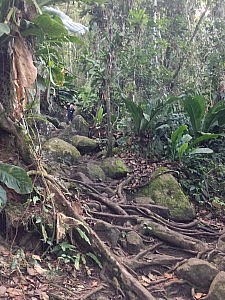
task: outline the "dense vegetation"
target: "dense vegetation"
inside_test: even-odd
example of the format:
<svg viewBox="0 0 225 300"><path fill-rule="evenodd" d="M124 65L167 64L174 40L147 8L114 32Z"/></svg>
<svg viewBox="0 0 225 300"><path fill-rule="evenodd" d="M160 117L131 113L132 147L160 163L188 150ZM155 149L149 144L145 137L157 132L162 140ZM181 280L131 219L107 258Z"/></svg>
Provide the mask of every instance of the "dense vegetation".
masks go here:
<svg viewBox="0 0 225 300"><path fill-rule="evenodd" d="M41 159L41 143L38 137L36 122L49 116L58 117L68 101L75 103L78 111L88 122L90 129L90 136L98 140L101 150L106 150L106 156L111 156L115 153L129 152L150 162L166 164L179 173L179 182L195 204L219 213L224 213L225 199L225 76L225 5L223 0L137 0L96 0L71 1L25 0L1 0L0 8L0 130L13 135L20 156L26 164L32 165L41 173L44 169ZM33 192L31 181L22 168L0 163L0 207L3 209L7 201L7 187L22 195ZM84 240L89 241L84 228L79 233ZM46 243L46 229L42 228L43 239ZM60 249L48 242L50 250ZM96 262L100 263L95 255L91 254ZM35 192L31 201L36 202Z"/></svg>

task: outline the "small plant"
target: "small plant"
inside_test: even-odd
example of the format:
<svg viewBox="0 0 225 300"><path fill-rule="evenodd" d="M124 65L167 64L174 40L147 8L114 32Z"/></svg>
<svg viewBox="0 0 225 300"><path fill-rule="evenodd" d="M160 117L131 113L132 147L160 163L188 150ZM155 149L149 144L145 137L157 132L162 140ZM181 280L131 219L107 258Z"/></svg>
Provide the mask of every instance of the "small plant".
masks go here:
<svg viewBox="0 0 225 300"><path fill-rule="evenodd" d="M3 163L0 163L0 182L1 182L7 186L8 188L12 189L19 194L27 194L31 193L33 189L33 185L31 180L24 169L21 168L16 166ZM5 189L0 185L0 212L2 208L3 209L6 204L7 200L7 197Z"/></svg>
<svg viewBox="0 0 225 300"><path fill-rule="evenodd" d="M171 136L171 145L172 159L175 161L177 153L180 162L185 154L191 155L196 154L209 154L213 153L213 150L207 147L195 147L199 144L204 141L217 138L220 136L218 134L202 133L201 134L198 138L193 139L193 137L189 134L189 130L187 125L182 125L174 131Z"/></svg>

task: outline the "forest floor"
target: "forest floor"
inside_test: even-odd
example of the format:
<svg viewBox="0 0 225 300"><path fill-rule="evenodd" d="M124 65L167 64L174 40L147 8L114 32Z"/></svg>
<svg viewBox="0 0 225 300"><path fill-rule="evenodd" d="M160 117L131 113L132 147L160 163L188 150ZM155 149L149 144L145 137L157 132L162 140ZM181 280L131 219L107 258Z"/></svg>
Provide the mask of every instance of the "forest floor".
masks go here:
<svg viewBox="0 0 225 300"><path fill-rule="evenodd" d="M142 236L145 249L136 254L127 252L119 243L113 246L106 241L102 242L108 250L107 254L115 256L123 268L123 265L135 281L129 281L128 285L134 283L135 289L137 281L155 298L149 298L147 294L145 299L188 300L193 299L203 299L208 290L197 289L188 282L177 277L175 272L178 266L186 260L192 257L196 257L206 259L216 246L218 238L224 228L225 218L221 215L219 217L209 210L197 207L197 219L188 224L171 222L155 215L147 216L147 210L135 210L134 206L126 210L126 214L123 215L124 205L124 190L131 191L143 185L150 179L152 173L160 163L153 163L136 156L130 152L119 155L127 164L131 170L126 179L108 181L102 183L101 188L107 188L118 191L110 198L109 196L101 198L102 193L99 185L89 188L83 183L86 189L80 189L78 195L73 197L76 203L76 211L92 229L94 220L100 220L104 223L110 224L124 233L138 228L138 222L133 222L134 214L137 218L145 216L183 236L198 239L200 243L204 243L208 248L204 251L176 245L173 241L167 241L151 235ZM81 300L90 299L104 300L121 299L134 300L124 291L123 286L113 272L115 266L105 265L101 258L96 264L88 258L87 253L82 246L80 247L74 242L79 253L80 260L73 261L69 254L60 259L48 252L40 240L40 236L29 232L29 227L25 215L16 217L10 225L2 212L0 219L2 230L2 236L0 240L0 299L30 300L46 300L50 299L69 300L77 299ZM8 149L9 145L0 146L0 161L11 164L22 165L16 153ZM70 177L70 168L59 166L56 170L55 178ZM94 207L104 205L108 206L108 211L89 210L88 206L92 203ZM20 197L16 198L9 191L8 195L11 202L20 201ZM83 160L98 160L96 156L85 156ZM111 204L106 204L110 199L116 206L113 211ZM68 237L69 241L73 241L73 237ZM122 208L122 214L119 213L119 208ZM35 207L31 213L37 212ZM97 265L100 261L102 268ZM169 166L174 169L178 166ZM114 261L110 256L111 261L113 265ZM13 228L7 228L13 224ZM24 228L28 229L25 234ZM140 300L144 299L139 295Z"/></svg>

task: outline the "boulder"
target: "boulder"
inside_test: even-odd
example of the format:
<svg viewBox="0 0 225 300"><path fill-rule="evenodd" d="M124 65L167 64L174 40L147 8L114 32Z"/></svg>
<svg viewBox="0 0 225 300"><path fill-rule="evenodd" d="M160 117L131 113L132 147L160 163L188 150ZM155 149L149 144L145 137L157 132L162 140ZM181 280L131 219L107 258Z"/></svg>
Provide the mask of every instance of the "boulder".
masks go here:
<svg viewBox="0 0 225 300"><path fill-rule="evenodd" d="M176 273L177 276L190 282L196 286L198 287L205 288L209 288L210 285L215 277L219 272L219 271L215 266L208 262L200 259L195 258L191 258L186 262L179 267L177 268Z"/></svg>
<svg viewBox="0 0 225 300"><path fill-rule="evenodd" d="M104 172L101 167L97 164L96 163L88 162L88 163L84 165L84 163L80 168L80 170L88 176L92 181L97 182L101 182L105 180L106 176Z"/></svg>
<svg viewBox="0 0 225 300"><path fill-rule="evenodd" d="M212 258L210 262L211 262L219 269L217 270L224 271L225 271L225 264L224 253L220 253L222 252L218 253L215 253Z"/></svg>
<svg viewBox="0 0 225 300"><path fill-rule="evenodd" d="M73 136L77 134L76 130L70 125L67 125L62 129L58 133L57 137L69 143L71 143L71 140Z"/></svg>
<svg viewBox="0 0 225 300"><path fill-rule="evenodd" d="M84 136L77 135L73 136L71 140L72 144L73 145L83 154L91 152L97 149L98 145L98 142L97 144L96 140L91 139L85 136Z"/></svg>
<svg viewBox="0 0 225 300"><path fill-rule="evenodd" d="M50 160L55 160L58 162L62 162L68 164L72 164L77 162L80 156L80 152L72 145L58 138L51 138L44 143L42 147L44 151L44 157Z"/></svg>
<svg viewBox="0 0 225 300"><path fill-rule="evenodd" d="M141 237L134 231L131 231L127 233L126 238L127 245L127 249L130 254L135 254L139 253L141 249L143 246L143 241Z"/></svg>
<svg viewBox="0 0 225 300"><path fill-rule="evenodd" d="M95 223L94 228L100 238L105 241L111 244L111 245L114 249L117 245L120 235L120 231L115 227L114 226L107 223L105 222L99 221Z"/></svg>
<svg viewBox="0 0 225 300"><path fill-rule="evenodd" d="M224 234L220 236L218 240L217 247L217 248L223 252L225 252L225 234Z"/></svg>
<svg viewBox="0 0 225 300"><path fill-rule="evenodd" d="M166 172L165 174L166 168L160 168L154 172L152 177L156 179L151 180L149 184L139 190L134 196L137 197L149 197L149 204L152 199L157 205L160 205L169 208L170 214L171 219L178 221L192 221L195 217L195 211L193 206L190 202L188 198L184 193L181 188L174 176Z"/></svg>
<svg viewBox="0 0 225 300"><path fill-rule="evenodd" d="M207 297L203 299L210 300L224 300L225 298L225 272L222 271L218 273L212 282L208 293Z"/></svg>
<svg viewBox="0 0 225 300"><path fill-rule="evenodd" d="M49 122L47 119L43 119L46 118L44 116L42 117L44 118L39 120L36 122L37 126L36 124L39 134L48 138L51 137L52 133L56 131L57 128L55 127L53 123Z"/></svg>
<svg viewBox="0 0 225 300"><path fill-rule="evenodd" d="M129 171L122 159L110 157L111 158L107 158L102 161L101 166L103 170L107 176L113 179L119 179L125 177Z"/></svg>
<svg viewBox="0 0 225 300"><path fill-rule="evenodd" d="M80 115L76 115L73 120L71 126L73 126L76 130L79 135L88 137L89 133L89 125L84 118Z"/></svg>

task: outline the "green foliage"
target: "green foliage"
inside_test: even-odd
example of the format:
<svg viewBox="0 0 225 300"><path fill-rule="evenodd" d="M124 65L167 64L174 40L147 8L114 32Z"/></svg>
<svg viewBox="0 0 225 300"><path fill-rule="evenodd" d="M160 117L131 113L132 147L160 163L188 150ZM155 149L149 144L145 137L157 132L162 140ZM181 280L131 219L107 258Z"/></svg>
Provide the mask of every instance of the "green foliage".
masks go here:
<svg viewBox="0 0 225 300"><path fill-rule="evenodd" d="M162 117L170 105L178 100L179 99L175 97L171 97L164 101L151 101L147 103L143 103L137 104L134 102L130 100L125 100L126 107L131 116L133 122L134 128L136 133L140 135L151 132L156 127L158 119Z"/></svg>
<svg viewBox="0 0 225 300"><path fill-rule="evenodd" d="M90 252L89 251L86 255L92 259L99 267L101 269L102 269L102 265L100 261L99 260L96 255Z"/></svg>
<svg viewBox="0 0 225 300"><path fill-rule="evenodd" d="M218 134L202 133L201 134L198 138L194 138L189 134L188 133L188 126L186 125L182 125L176 129L171 135L171 146L172 158L175 159L177 154L180 161L181 161L184 155L187 154L191 155L196 154L212 154L213 150L209 148L201 147L196 147L196 145L200 144L204 141L205 141L217 138L220 136Z"/></svg>
<svg viewBox="0 0 225 300"><path fill-rule="evenodd" d="M206 99L202 96L194 95L196 96L185 96L184 99L184 109L187 114L188 114L192 128L194 136L197 138L201 133L202 132L213 132L214 127L215 125L220 129L218 130L222 130L222 128L225 124L225 105L224 101L220 101L218 102L207 110Z"/></svg>
<svg viewBox="0 0 225 300"><path fill-rule="evenodd" d="M189 194L191 199L201 204L213 207L213 202L216 197L220 199L215 202L224 201L225 197L225 158L224 151L225 141L223 137L221 137L218 139L209 141L209 146L214 152L213 156L200 155L186 156L185 163L181 169L181 174L180 182L183 188L187 194Z"/></svg>
<svg viewBox="0 0 225 300"><path fill-rule="evenodd" d="M4 23L0 23L0 37L5 34L9 35L10 31L10 28L8 24Z"/></svg>
<svg viewBox="0 0 225 300"><path fill-rule="evenodd" d="M31 180L24 169L21 168L16 166L3 163L0 163L0 182L4 183L8 188L12 189L18 193L19 194L26 194L31 193L33 189L33 185ZM6 202L6 194L3 188L1 186L0 195L0 204L1 208L3 208Z"/></svg>
<svg viewBox="0 0 225 300"><path fill-rule="evenodd" d="M5 190L0 186L0 211L5 207L7 200L7 195Z"/></svg>
<svg viewBox="0 0 225 300"><path fill-rule="evenodd" d="M184 107L185 111L188 115L189 116L193 131L195 137L197 137L197 136L201 130L202 126L203 117L205 113L206 105L206 104L205 100L203 96L186 96L184 99Z"/></svg>
<svg viewBox="0 0 225 300"><path fill-rule="evenodd" d="M85 231L81 229L78 227L76 227L76 229L81 237L81 238L85 240L85 242L87 242L90 246L91 244L90 239L89 238L85 232Z"/></svg>
<svg viewBox="0 0 225 300"><path fill-rule="evenodd" d="M84 265L87 271L88 271L88 267L86 266L87 262L86 261L86 257L88 257L97 264L99 268L102 268L102 265L96 255L91 252L89 252L85 254L81 254L75 246L63 241L52 248L51 253L57 255L58 259L62 260L65 264L70 263L74 264L74 269L79 270L82 263Z"/></svg>
<svg viewBox="0 0 225 300"><path fill-rule="evenodd" d="M205 116L204 122L202 128L202 129L204 132L208 132L213 129L213 126L217 125L221 130L224 125L225 125L225 102L223 101L219 101L212 107L210 107Z"/></svg>

